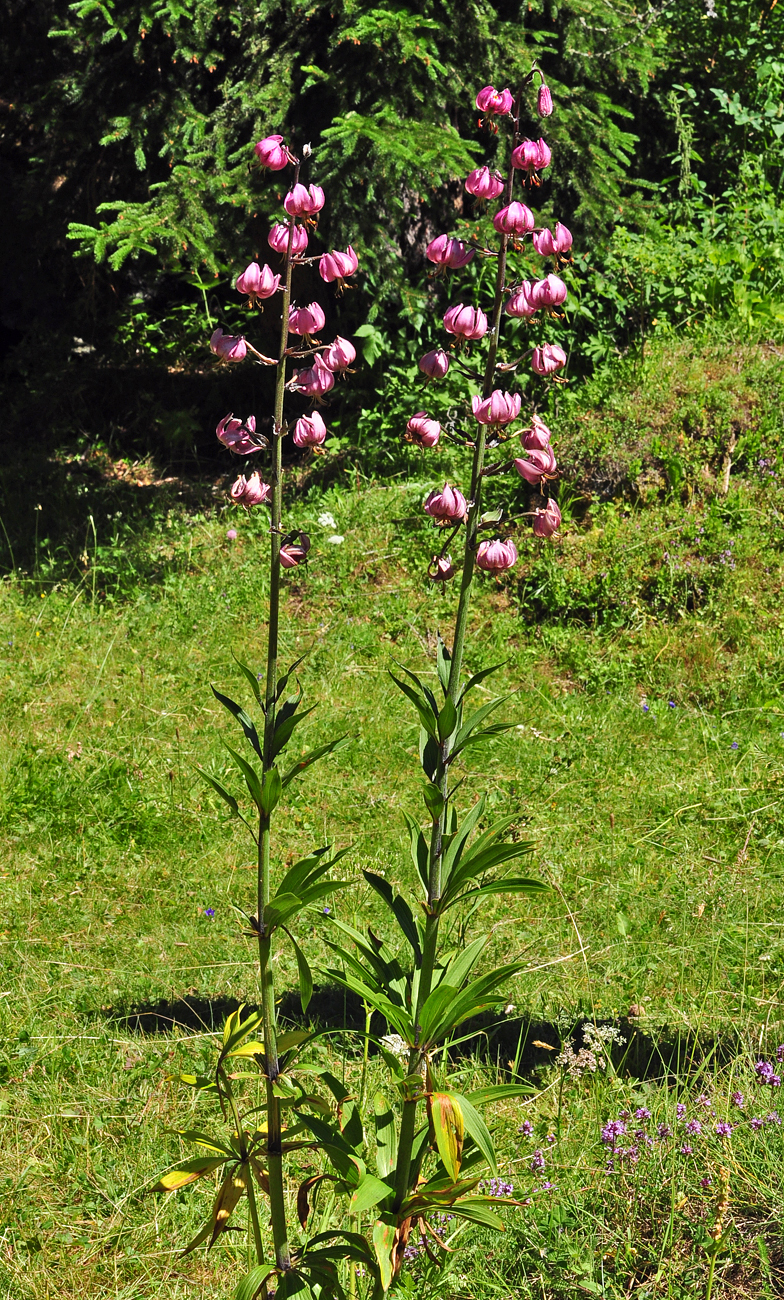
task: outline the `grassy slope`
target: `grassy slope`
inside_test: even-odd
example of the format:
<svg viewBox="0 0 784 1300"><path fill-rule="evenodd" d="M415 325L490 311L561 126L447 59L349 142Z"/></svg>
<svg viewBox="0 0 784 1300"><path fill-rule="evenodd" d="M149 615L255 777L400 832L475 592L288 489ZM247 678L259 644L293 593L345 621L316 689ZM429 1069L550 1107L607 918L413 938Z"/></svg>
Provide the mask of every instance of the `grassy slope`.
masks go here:
<svg viewBox="0 0 784 1300"><path fill-rule="evenodd" d="M486 789L494 814L516 813L518 830L537 842L531 869L558 885L552 903L511 911L503 899L484 915L496 956L527 960L532 970L509 994L519 1006L569 1024L582 1010L601 1017L643 1006L648 1024L737 1025L758 1035L781 1020L784 707L781 688L782 486L780 359L771 349L736 351L717 341L701 351L656 349L644 375L620 375L562 406L560 442L576 519L553 548L526 541L514 579L479 584L468 659L472 670L505 660L496 680L517 727L475 759L465 800ZM194 774L195 762L228 774L221 738L234 739L208 684L242 691L231 653L261 666L265 572L263 518L231 519L175 507L101 550L97 590L88 564L81 586L58 584L43 554L37 580L9 581L0 613L3 929L2 1019L6 1083L0 1093L9 1154L5 1175L19 1189L6 1240L9 1295L84 1288L130 1295L155 1293L163 1269L175 1294L169 1225L193 1212L175 1203L120 1202L129 1181L140 1188L160 1164L161 1123L173 1123L173 1096L159 1081L173 1053L192 1061L204 1042L131 1039L100 1012L187 993L254 997L253 966L228 904L252 899L251 848ZM345 731L351 744L299 785L279 823L278 850L285 861L317 842L351 843L348 870L370 865L413 887L400 813L419 807L415 727L386 673L392 657L429 672L438 627L448 636L453 602L422 582L431 540L419 507L435 462L412 461L409 478L384 483L352 474L352 487L302 494L295 515L318 541L312 567L289 582L284 622L289 657L310 650L301 680L317 711L302 730L304 746ZM572 1114L572 1171L607 1098L581 1101ZM339 902L341 914L362 924L377 913L359 885ZM731 437L736 461L726 498L715 490ZM213 1289L213 1263L200 1259L184 1273ZM331 546L317 516L330 510L344 543ZM293 962L281 955L280 986L294 984ZM316 916L310 944L319 953L322 920ZM224 1248L221 1267L233 1272L232 1249ZM510 1161L517 1146L509 1114ZM130 556L141 578L129 583Z"/></svg>

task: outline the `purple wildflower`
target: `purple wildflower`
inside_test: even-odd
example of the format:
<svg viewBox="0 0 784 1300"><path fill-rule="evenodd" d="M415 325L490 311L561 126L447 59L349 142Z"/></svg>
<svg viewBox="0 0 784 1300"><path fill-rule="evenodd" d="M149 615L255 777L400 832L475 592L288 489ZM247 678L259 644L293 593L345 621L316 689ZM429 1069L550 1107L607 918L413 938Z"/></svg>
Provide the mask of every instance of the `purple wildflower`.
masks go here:
<svg viewBox="0 0 784 1300"><path fill-rule="evenodd" d="M750 1121L750 1126L753 1130L757 1131L761 1129L764 1125L764 1121L762 1118L755 1116Z"/></svg>
<svg viewBox="0 0 784 1300"><path fill-rule="evenodd" d="M657 1127L658 1136L660 1140L666 1140L672 1136L672 1130L667 1124L661 1123Z"/></svg>
<svg viewBox="0 0 784 1300"><path fill-rule="evenodd" d="M683 1103L677 1103L676 1108L676 1114L678 1119L681 1120L685 1118L686 1112L686 1105Z"/></svg>
<svg viewBox="0 0 784 1300"><path fill-rule="evenodd" d="M735 750L739 748L738 742L737 741L733 741L730 746L730 749Z"/></svg>
<svg viewBox="0 0 784 1300"><path fill-rule="evenodd" d="M775 1110L769 1113L766 1117L765 1123L772 1124L781 1125L782 1122L780 1117Z"/></svg>
<svg viewBox="0 0 784 1300"><path fill-rule="evenodd" d="M688 1144L683 1144L680 1148L680 1153L686 1156L689 1156L693 1154L693 1147Z"/></svg>
<svg viewBox="0 0 784 1300"><path fill-rule="evenodd" d="M697 1105L706 1110L710 1109L711 1104L711 1100L708 1095L703 1093L698 1096L696 1100Z"/></svg>
<svg viewBox="0 0 784 1300"><path fill-rule="evenodd" d="M691 1135L698 1135L702 1133L702 1124L697 1120L695 1119L690 1121L686 1124L685 1131Z"/></svg>
<svg viewBox="0 0 784 1300"><path fill-rule="evenodd" d="M634 1114L637 1120L646 1120L651 1118L651 1113L649 1109L643 1106L636 1109Z"/></svg>
<svg viewBox="0 0 784 1300"><path fill-rule="evenodd" d="M743 1109L745 1101L744 1094L736 1090L731 1096L731 1100L734 1105L740 1109Z"/></svg>
<svg viewBox="0 0 784 1300"><path fill-rule="evenodd" d="M720 1122L716 1124L715 1129L716 1135L722 1138L730 1135L733 1130L733 1125L728 1122Z"/></svg>
<svg viewBox="0 0 784 1300"><path fill-rule="evenodd" d="M204 915L210 919L214 918L215 914L215 909L210 907L205 909L204 910Z"/></svg>
<svg viewBox="0 0 784 1300"><path fill-rule="evenodd" d="M782 1044L777 1047L776 1052L776 1056L777 1062L781 1063L784 1062L784 1044Z"/></svg>
<svg viewBox="0 0 784 1300"><path fill-rule="evenodd" d="M531 1171L534 1172L545 1168L545 1161L543 1153L540 1149L536 1149L531 1157L530 1166Z"/></svg>
<svg viewBox="0 0 784 1300"><path fill-rule="evenodd" d="M700 1186L704 1188L708 1188L712 1185L712 1181L709 1176L704 1176L700 1181Z"/></svg>
<svg viewBox="0 0 784 1300"><path fill-rule="evenodd" d="M522 1125L518 1128L518 1132L522 1134L525 1137L530 1137L533 1132L533 1125L530 1120L525 1120Z"/></svg>
<svg viewBox="0 0 784 1300"><path fill-rule="evenodd" d="M610 1120L603 1128L601 1132L601 1139L604 1144L614 1146L616 1137L623 1135L626 1131L626 1125L620 1120Z"/></svg>
<svg viewBox="0 0 784 1300"><path fill-rule="evenodd" d="M755 1065L755 1071L758 1075L761 1081L773 1087L777 1087L781 1085L781 1079L775 1072L771 1062L760 1060Z"/></svg>

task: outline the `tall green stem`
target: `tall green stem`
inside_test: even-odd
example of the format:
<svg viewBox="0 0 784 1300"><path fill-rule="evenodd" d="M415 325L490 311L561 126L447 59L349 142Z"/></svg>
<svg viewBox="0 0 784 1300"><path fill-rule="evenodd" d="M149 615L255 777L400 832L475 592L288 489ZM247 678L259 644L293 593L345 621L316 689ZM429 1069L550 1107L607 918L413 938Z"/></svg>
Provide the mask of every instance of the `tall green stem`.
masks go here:
<svg viewBox="0 0 784 1300"><path fill-rule="evenodd" d="M259 964L266 1070L267 1148L271 1219L277 1267L283 1270L291 1268L285 1208L280 1104L274 1088L279 1072L271 937L265 933L264 911L270 900L271 815L260 812L257 884L257 913L259 921ZM295 222L291 217L285 262L282 314L272 435L269 623L265 691L265 716L263 746L263 769L265 777L274 765L274 741L278 676L280 585L281 568L280 559L282 503L282 438L292 272L292 252ZM298 181L300 167L296 166L294 184Z"/></svg>
<svg viewBox="0 0 784 1300"><path fill-rule="evenodd" d="M424 1056L418 1042L418 1021L422 1006L431 992L437 954L440 923L437 906L442 890L442 843L445 826L449 756L453 736L440 745L438 765L434 781L445 800L443 812L433 820L429 853L428 906L415 1011L418 1043L409 1056L408 1075L423 1072ZM459 688L481 510L482 482L486 444L486 426L480 425L474 448L461 580L447 694L454 702ZM489 397L494 387L506 277L508 237L503 234L499 250L489 346L483 381L482 397ZM412 1166L411 1156L416 1130L417 1098L404 1102L398 1146L395 1206L398 1210L410 1187ZM514 173L510 167L506 185L506 202L511 201Z"/></svg>

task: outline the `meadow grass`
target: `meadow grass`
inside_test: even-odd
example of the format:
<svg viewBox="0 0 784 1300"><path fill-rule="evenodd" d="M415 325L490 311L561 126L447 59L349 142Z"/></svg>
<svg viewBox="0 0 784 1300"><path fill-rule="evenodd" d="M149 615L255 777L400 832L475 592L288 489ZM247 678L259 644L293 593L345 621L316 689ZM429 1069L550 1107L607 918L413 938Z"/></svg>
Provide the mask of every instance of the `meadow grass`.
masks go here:
<svg viewBox="0 0 784 1300"><path fill-rule="evenodd" d="M784 751L781 401L771 417L777 360L756 353L744 371L718 368L718 344L707 364L690 361L691 389L673 406L671 354L661 349L641 376L630 371L565 406L565 447L584 486L561 540L551 547L525 541L514 578L481 582L473 610L468 667L502 666L490 684L515 727L471 758L464 790L466 806L484 789L493 815L515 815L514 832L536 844L526 869L554 885L549 902L495 903L467 923L491 934L489 957L528 964L507 994L515 1015L549 1025L559 1040L536 1050L531 1098L495 1116L502 1171L525 1201L497 1241L475 1231L445 1276L420 1252L406 1287L418 1296L703 1295L719 1165L730 1168L734 1233L716 1264L715 1296L782 1294L781 1128L749 1122L776 1109L753 1072L754 1052L771 1053L783 1037L784 937L781 921ZM196 1230L211 1189L159 1199L146 1191L181 1146L165 1129L208 1111L208 1102L183 1097L166 1075L209 1060L210 1025L149 1036L129 1030L139 1007L187 998L255 1000L254 960L230 907L251 905L255 868L251 844L195 772L197 765L231 782L224 741L235 741L209 683L248 701L233 654L260 671L264 646L265 520L195 506L189 494L148 515L94 510L94 544L74 579L53 545L6 579L0 610L0 873L3 878L0 1091L5 1189L0 1267L7 1296L204 1294L229 1291L242 1263L238 1243L178 1261L177 1250ZM453 601L422 580L432 541L420 505L432 481L427 462L410 456L404 472L384 480L354 462L330 487L301 475L295 520L314 537L314 563L288 581L283 624L287 658L308 654L300 673L308 702L319 706L302 728L302 749L342 733L348 743L295 788L279 820L280 865L325 842L351 846L344 865L353 880L368 866L414 891L402 812L422 813L416 728L387 672L394 659L431 674L437 630L449 638ZM690 1033L692 1056L658 1082L633 1077L620 1055L573 1076L551 1062L584 1020L643 1029L654 1042ZM600 1131L606 1121L643 1105L652 1112L635 1157L619 1156L608 1173ZM689 1157L656 1134L681 1098L695 1118L701 1093L715 1110ZM358 925L384 926L371 892L357 882L335 902L340 915ZM495 1057L467 1057L461 1069L484 1078L515 1063L504 1036ZM326 960L327 917L316 917L308 942L315 961ZM726 495L718 483L728 430L738 457ZM280 957L279 988L294 988L297 974L285 951ZM339 1064L356 1083L359 1062L344 1052ZM634 423L638 449L632 457L621 431ZM737 1126L723 1139L712 1130L728 1117ZM459 483L464 467L456 452L448 471ZM613 486L598 489L603 465Z"/></svg>

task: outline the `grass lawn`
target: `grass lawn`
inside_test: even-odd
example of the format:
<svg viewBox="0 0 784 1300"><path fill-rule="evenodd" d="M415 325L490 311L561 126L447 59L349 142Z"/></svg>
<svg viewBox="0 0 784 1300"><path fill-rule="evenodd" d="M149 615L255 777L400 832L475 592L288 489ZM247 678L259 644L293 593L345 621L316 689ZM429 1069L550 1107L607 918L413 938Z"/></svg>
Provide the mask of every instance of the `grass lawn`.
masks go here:
<svg viewBox="0 0 784 1300"><path fill-rule="evenodd" d="M731 1233L716 1263L714 1296L783 1294L781 1133L774 1091L752 1068L783 1040L784 734L784 470L780 358L774 349L749 349L740 367L725 342L654 348L643 373L619 369L563 403L561 436L570 521L552 546L525 539L514 575L479 582L467 655L470 670L502 664L491 683L515 726L465 765L464 807L485 791L493 815L515 815L514 832L536 843L527 870L553 884L550 901L497 899L467 924L492 934L487 960L523 960L527 971L508 991L510 1027L491 1052L464 1058L468 1077L504 1074L524 1044L528 1019L559 1039L525 1053L532 1096L493 1115L503 1171L522 1201L499 1240L472 1229L445 1275L420 1250L406 1286L413 1296L702 1296L721 1168L729 1169ZM226 783L233 780L223 742L236 740L209 683L248 703L234 655L260 671L264 655L265 519L206 505L175 483L140 504L126 470L106 458L81 522L94 521L68 561L41 526L27 571L9 572L0 603L0 939L0 1128L3 1146L0 1272L7 1297L207 1295L229 1292L242 1266L239 1242L179 1260L176 1252L196 1230L212 1190L150 1196L148 1187L181 1150L169 1127L190 1125L209 1103L183 1096L168 1074L210 1059L210 1023L145 1035L133 1015L152 1005L175 1017L188 996L201 1015L222 999L255 1000L254 958L230 904L250 908L256 878L252 845L193 769L198 764ZM280 867L317 844L351 845L343 867L357 883L337 898L338 915L359 927L385 924L359 869L370 866L415 895L402 811L423 817L416 725L388 674L393 659L432 674L437 630L449 640L455 600L424 580L432 540L420 504L445 464L411 456L396 477L375 478L371 463L348 460L330 486L301 480L292 515L313 537L312 564L289 577L282 621L288 659L307 653L300 680L315 711L297 734L303 749L345 732L347 744L295 786L276 823ZM661 1082L628 1069L633 1034L670 1044L680 1030L688 1052ZM614 1056L552 1062L584 1021L618 1028ZM315 964L325 960L329 918L316 915L304 940ZM329 1039L338 1068L359 1087L356 1050ZM600 1133L610 1119L626 1126L615 1156ZM277 987L294 988L297 968L282 950ZM452 452L448 474L459 483L466 467ZM732 465L726 494L722 483L730 437Z"/></svg>

